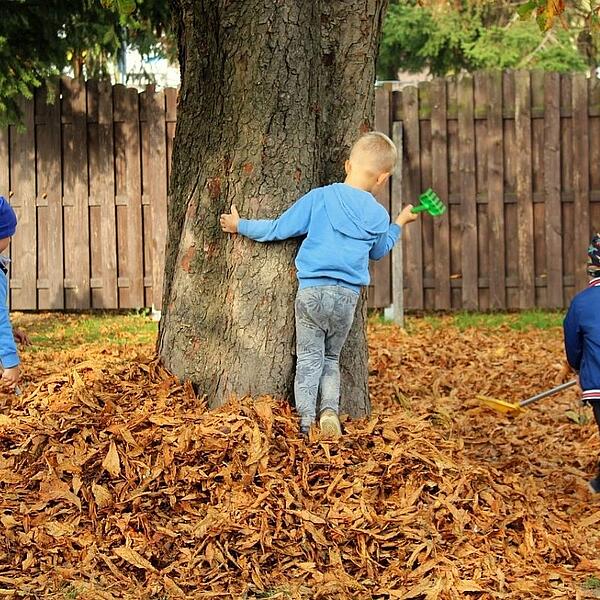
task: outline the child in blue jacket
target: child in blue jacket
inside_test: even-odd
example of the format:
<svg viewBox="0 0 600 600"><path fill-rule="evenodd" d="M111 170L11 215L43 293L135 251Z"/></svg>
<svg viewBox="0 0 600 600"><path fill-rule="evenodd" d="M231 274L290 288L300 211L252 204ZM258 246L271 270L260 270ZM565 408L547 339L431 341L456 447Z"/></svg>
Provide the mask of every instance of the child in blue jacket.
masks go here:
<svg viewBox="0 0 600 600"><path fill-rule="evenodd" d="M567 359L571 367L578 373L580 386L582 390L583 401L592 407L595 419L600 430L600 233L596 233L592 239L588 252L588 274L590 278L588 288L577 294L572 301L564 322L564 334ZM600 494L600 464L597 476L588 483L592 492Z"/></svg>
<svg viewBox="0 0 600 600"><path fill-rule="evenodd" d="M372 132L364 135L355 143L345 164L346 177L344 182L314 189L299 199L276 220L241 220L235 207L221 217L221 228L228 233L238 233L259 242L265 242L303 236L296 259L297 274L299 285L295 305L297 360L294 390L296 409L299 414L302 432L306 433L316 420L318 391L321 395L319 422L322 432L329 437L337 437L342 433L338 415L340 387L339 356L352 324L360 289L369 283L369 259L379 260L390 251L399 238L401 227L417 218L411 211L412 205L406 206L394 223L390 223L389 215L373 196L374 191L388 180L397 158L396 149L392 141L383 134Z"/></svg>
<svg viewBox="0 0 600 600"><path fill-rule="evenodd" d="M20 377L20 362L10 321L7 302L8 298L8 259L0 255L0 360L3 371L1 379L3 385L15 390ZM8 248L10 241L16 230L17 219L13 209L4 197L0 195L0 253L4 252Z"/></svg>

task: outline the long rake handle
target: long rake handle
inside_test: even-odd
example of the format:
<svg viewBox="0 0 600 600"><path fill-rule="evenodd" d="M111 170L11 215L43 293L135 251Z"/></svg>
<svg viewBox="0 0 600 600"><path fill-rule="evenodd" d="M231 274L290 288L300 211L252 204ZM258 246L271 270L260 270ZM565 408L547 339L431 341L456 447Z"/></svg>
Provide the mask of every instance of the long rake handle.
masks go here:
<svg viewBox="0 0 600 600"><path fill-rule="evenodd" d="M538 394L531 397L519 403L519 407L524 407L537 401L549 396L576 385L577 380L572 380L566 383L561 384L551 389Z"/></svg>

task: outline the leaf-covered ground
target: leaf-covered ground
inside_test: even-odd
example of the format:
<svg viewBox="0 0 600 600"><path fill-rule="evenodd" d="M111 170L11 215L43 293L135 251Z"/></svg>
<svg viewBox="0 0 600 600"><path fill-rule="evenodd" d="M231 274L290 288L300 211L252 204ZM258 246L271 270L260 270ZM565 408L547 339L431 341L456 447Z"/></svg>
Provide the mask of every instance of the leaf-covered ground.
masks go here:
<svg viewBox="0 0 600 600"><path fill-rule="evenodd" d="M600 503L585 489L600 450L599 436L588 409L580 409L574 389L544 401L513 419L480 408L475 396L483 394L516 401L570 377L563 367L559 316L411 319L406 331L374 321L370 325L371 385L374 414L370 420L349 423L340 442L301 438L292 409L268 398L243 400L209 413L188 387L178 385L152 359L155 324L139 316L116 317L21 315L16 321L32 336L35 345L24 352L26 379L21 397L0 394L0 596L20 598L167 600L173 598L234 598L563 599L595 597L600 586Z"/></svg>

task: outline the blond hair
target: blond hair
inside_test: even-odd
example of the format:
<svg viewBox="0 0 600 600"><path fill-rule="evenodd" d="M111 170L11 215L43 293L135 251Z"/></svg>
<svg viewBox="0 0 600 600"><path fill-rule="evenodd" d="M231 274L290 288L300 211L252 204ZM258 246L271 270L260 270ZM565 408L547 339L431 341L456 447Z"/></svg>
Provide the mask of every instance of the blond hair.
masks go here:
<svg viewBox="0 0 600 600"><path fill-rule="evenodd" d="M373 131L365 134L358 139L351 148L350 159L353 162L357 162L374 175L377 176L383 173L391 173L397 160L397 151L396 147L391 139L383 133Z"/></svg>

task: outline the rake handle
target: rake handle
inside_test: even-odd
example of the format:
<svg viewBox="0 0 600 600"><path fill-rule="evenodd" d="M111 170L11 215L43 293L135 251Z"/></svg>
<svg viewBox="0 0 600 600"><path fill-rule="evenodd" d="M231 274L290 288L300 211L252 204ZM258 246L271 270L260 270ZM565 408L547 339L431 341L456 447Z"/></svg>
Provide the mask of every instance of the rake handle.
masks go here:
<svg viewBox="0 0 600 600"><path fill-rule="evenodd" d="M524 407L537 401L552 395L566 389L576 385L577 380L573 380L559 385L549 390L540 393L520 402L519 406Z"/></svg>
<svg viewBox="0 0 600 600"><path fill-rule="evenodd" d="M424 212L428 210L428 207L424 205L420 205L415 207L414 206L411 210L411 213L417 213Z"/></svg>

